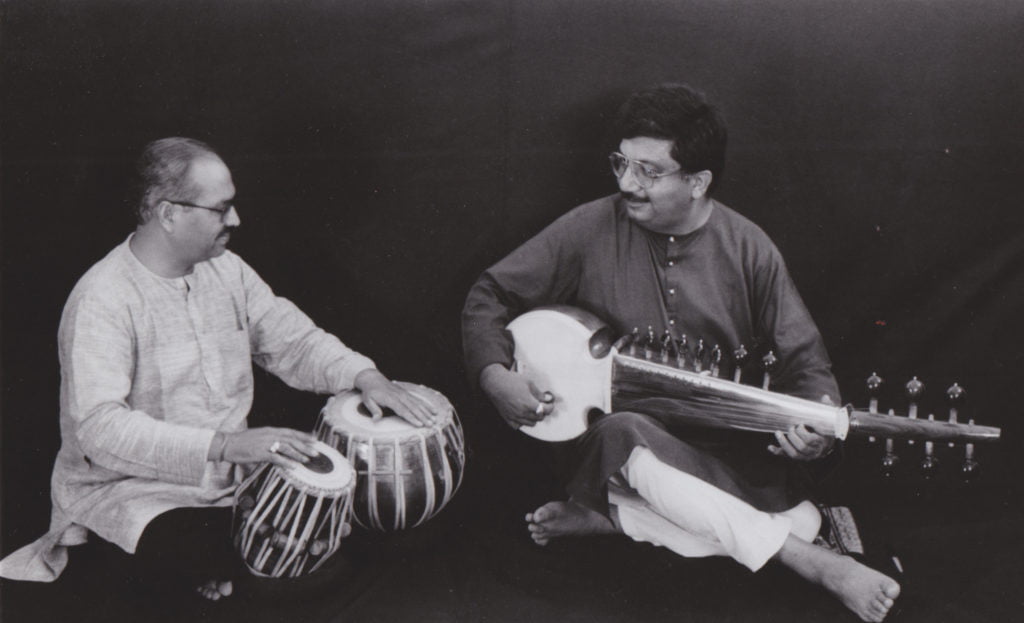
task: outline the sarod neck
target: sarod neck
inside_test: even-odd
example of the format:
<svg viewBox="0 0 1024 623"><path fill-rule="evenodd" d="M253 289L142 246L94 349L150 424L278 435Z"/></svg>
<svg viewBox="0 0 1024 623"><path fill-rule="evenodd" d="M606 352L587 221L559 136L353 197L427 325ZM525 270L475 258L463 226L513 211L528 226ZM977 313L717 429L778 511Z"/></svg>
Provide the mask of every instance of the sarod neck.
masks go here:
<svg viewBox="0 0 1024 623"><path fill-rule="evenodd" d="M637 411L689 425L763 432L784 431L795 425L803 424L823 435L845 438L847 430L846 410L842 408L766 391L704 374L700 374L617 353L612 365L612 411Z"/></svg>

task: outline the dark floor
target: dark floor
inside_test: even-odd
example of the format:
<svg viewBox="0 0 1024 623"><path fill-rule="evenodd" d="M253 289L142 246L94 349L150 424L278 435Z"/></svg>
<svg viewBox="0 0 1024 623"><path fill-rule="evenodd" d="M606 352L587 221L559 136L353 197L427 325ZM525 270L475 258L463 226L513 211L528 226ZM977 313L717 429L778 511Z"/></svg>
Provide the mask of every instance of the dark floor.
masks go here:
<svg viewBox="0 0 1024 623"><path fill-rule="evenodd" d="M118 571L117 558L89 546L75 550L67 572L54 584L3 583L2 620L6 623L29 621L243 621L257 623L304 621L344 622L367 621L602 621L856 621L838 602L781 568L771 565L755 575L726 559L686 560L656 548L613 537L580 538L537 548L527 537L521 515L554 494L541 463L523 462L521 468L505 469L481 462L478 451L471 459L469 477L453 503L428 524L401 534L382 536L356 532L347 541L330 575L314 576L297 585L277 581L243 584L232 598L213 605L172 586L148 587ZM1018 485L1010 486L998 456L979 480L967 487L946 473L925 484L911 473L893 482L871 474L875 460L870 447L853 447L846 463L824 486L826 502L852 506L872 565L894 574L892 557L897 556L905 572L899 579L905 589L891 620L927 623L1019 620L1024 604L1024 550L1020 533L1024 518Z"/></svg>

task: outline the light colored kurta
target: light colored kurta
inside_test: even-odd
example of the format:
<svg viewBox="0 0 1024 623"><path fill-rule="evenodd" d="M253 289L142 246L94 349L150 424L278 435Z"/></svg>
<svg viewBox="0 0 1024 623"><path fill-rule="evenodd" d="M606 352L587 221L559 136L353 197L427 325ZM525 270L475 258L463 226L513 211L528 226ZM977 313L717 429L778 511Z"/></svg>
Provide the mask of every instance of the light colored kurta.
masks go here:
<svg viewBox="0 0 1024 623"><path fill-rule="evenodd" d="M352 388L356 374L375 365L372 361L344 346L337 338L320 329L292 303L275 295L248 264L232 252L196 265L191 274L173 280L157 276L136 260L126 240L90 269L75 286L64 309L59 331L59 351L62 374L60 410L62 441L52 476L52 511L50 533L0 562L0 576L17 579L54 580L66 565L65 545L83 543L88 529L132 553L146 525L159 514L178 507L229 506L240 475L231 464L206 461L215 431L243 431L253 398L253 361L297 389L329 394Z"/></svg>

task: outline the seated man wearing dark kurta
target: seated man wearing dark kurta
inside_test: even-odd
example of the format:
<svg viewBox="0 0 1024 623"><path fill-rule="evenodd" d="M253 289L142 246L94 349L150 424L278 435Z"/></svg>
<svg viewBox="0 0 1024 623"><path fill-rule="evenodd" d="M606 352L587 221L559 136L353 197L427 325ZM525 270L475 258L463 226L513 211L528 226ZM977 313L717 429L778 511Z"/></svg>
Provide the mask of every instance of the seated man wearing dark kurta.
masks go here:
<svg viewBox="0 0 1024 623"><path fill-rule="evenodd" d="M569 304L596 314L620 334L652 325L666 330L674 340L699 337L729 353L741 345L768 344L778 358L773 389L808 399L838 402L838 390L822 340L788 273L779 252L760 227L711 197L725 164L726 129L718 112L690 87L670 85L637 92L621 108L614 129L619 148L609 158L621 192L574 208L484 273L471 290L463 312L463 336L469 372L511 426L529 426L550 414L556 397L511 371L513 344L505 325L520 314L542 305ZM883 620L901 589L896 581L854 560L812 544L822 521L799 478L801 463L820 459L832 449L832 440L803 426L775 433L775 443L767 446L758 435L684 432L663 419L635 412L615 412L596 420L576 443L578 458L568 488L569 500L548 502L525 517L533 539L543 546L553 537L614 532L665 547L683 556L728 555L754 571L773 559L829 590L866 622Z"/></svg>

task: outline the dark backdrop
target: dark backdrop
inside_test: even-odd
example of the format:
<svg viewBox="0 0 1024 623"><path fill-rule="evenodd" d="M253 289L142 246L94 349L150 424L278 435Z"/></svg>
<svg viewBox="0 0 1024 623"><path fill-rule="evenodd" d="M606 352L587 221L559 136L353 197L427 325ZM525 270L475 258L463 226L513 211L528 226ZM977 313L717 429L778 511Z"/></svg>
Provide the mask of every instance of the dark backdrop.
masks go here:
<svg viewBox="0 0 1024 623"><path fill-rule="evenodd" d="M846 398L863 403L863 378L877 370L896 389L915 374L928 384L929 407L943 414L942 391L955 380L967 388L972 415L1005 430L1001 448L984 451L989 485L999 500L1016 498L1021 429L1018 390L1024 367L1020 321L1024 308L1024 43L1024 5L1014 1L934 2L688 1L476 0L143 2L5 1L2 11L2 535L5 554L40 534L48 518L48 474L59 443L56 329L64 300L80 274L129 234L134 222L122 195L132 160L147 141L172 134L201 138L219 148L235 175L242 226L231 244L272 286L349 344L375 358L386 374L438 387L459 406L474 450L471 466L481 475L493 468L482 448L506 438L464 383L458 327L463 295L480 272L565 210L615 189L605 158L607 119L629 91L661 81L686 81L702 89L722 108L730 129L729 155L718 198L760 224L776 242L826 340ZM323 399L300 395L261 377L256 414L311 419ZM867 475L849 474L850 482L870 486ZM903 406L895 389L882 405Z"/></svg>

